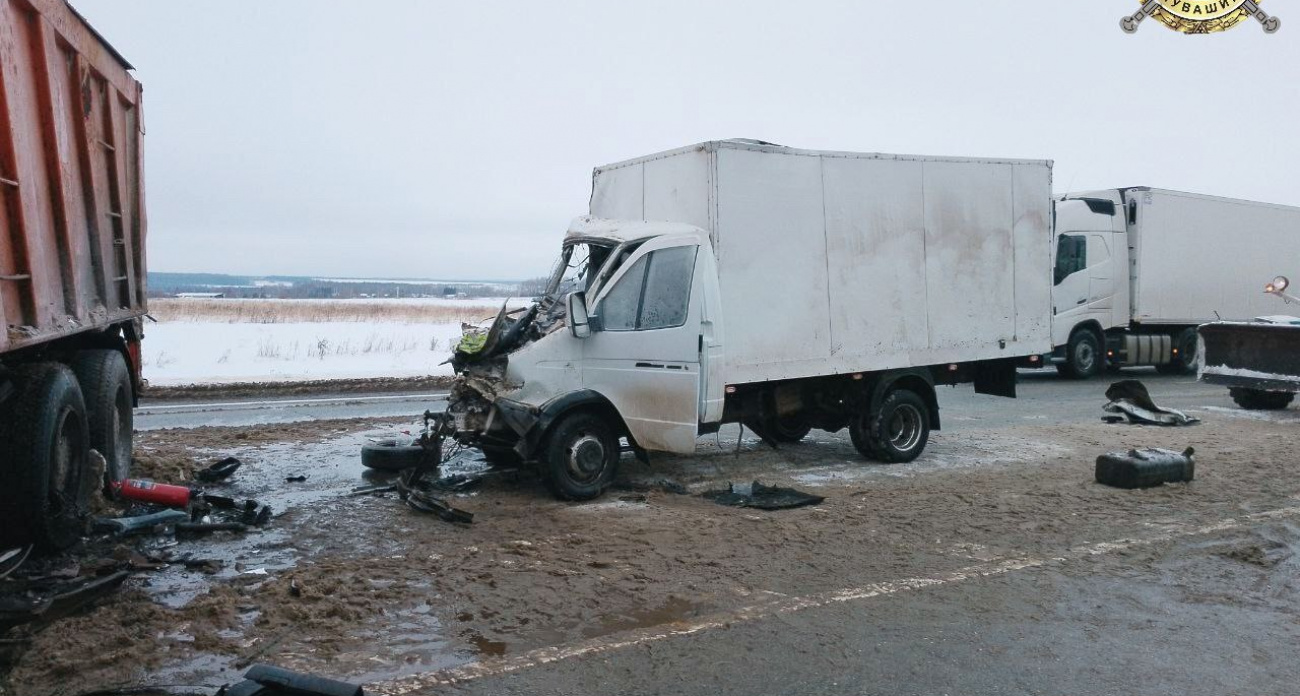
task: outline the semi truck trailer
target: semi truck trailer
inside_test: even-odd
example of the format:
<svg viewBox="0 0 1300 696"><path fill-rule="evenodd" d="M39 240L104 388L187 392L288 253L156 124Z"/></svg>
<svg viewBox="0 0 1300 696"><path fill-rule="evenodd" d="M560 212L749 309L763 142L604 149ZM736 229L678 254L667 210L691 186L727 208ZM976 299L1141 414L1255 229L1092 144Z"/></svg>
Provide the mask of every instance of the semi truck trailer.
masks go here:
<svg viewBox="0 0 1300 696"><path fill-rule="evenodd" d="M1197 325L1217 321L1248 321L1269 311L1265 296L1258 291L1259 279L1274 277L1279 260L1300 258L1300 208L1142 187L1131 187L1065 195L1056 202L1052 313L1053 352L1032 366L1054 364L1062 374L1082 380L1110 369L1150 365L1167 374L1196 374L1197 365Z"/></svg>
<svg viewBox="0 0 1300 696"><path fill-rule="evenodd" d="M0 326L0 543L65 547L80 537L87 494L105 482L91 479L91 449L103 454L106 479L125 479L131 462L132 410L141 385L140 347L145 301L145 221L141 150L143 128L141 86L131 75L132 66L62 0L0 0Z"/></svg>
<svg viewBox="0 0 1300 696"><path fill-rule="evenodd" d="M485 337L464 341L453 362L459 374L438 432L482 449L490 461L533 462L557 497L591 499L610 485L623 448L645 458L652 452L693 453L698 436L740 422L772 444L800 441L811 429L847 431L862 456L888 463L917 458L941 423L938 385L972 383L978 393L1014 397L1018 361L1051 350L1051 162L808 151L743 139L706 143L595 168L589 214L574 221L563 240L561 256L544 297L524 312L502 312Z"/></svg>

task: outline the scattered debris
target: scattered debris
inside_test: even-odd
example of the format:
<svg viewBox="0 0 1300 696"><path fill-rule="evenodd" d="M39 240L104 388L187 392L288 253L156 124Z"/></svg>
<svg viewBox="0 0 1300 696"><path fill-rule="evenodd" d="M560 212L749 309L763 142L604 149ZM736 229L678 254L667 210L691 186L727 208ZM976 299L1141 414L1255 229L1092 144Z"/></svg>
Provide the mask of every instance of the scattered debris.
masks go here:
<svg viewBox="0 0 1300 696"><path fill-rule="evenodd" d="M244 675L245 681L229 686L225 686L218 692L218 696L365 696L361 686L325 678L298 673L263 664L258 664L251 667Z"/></svg>
<svg viewBox="0 0 1300 696"><path fill-rule="evenodd" d="M302 596L302 590L296 578L292 578L290 582L289 590L289 594L293 597L297 598Z"/></svg>
<svg viewBox="0 0 1300 696"><path fill-rule="evenodd" d="M26 546L14 548L0 553L0 579L6 577L21 566L30 555L33 547L31 544Z"/></svg>
<svg viewBox="0 0 1300 696"><path fill-rule="evenodd" d="M447 522L470 524L473 520L472 513L455 508L445 501L431 494L430 489L437 489L432 483L424 480L424 476L430 469L424 465L405 471L397 482L397 490L402 499L410 507L418 511L436 515Z"/></svg>
<svg viewBox="0 0 1300 696"><path fill-rule="evenodd" d="M154 513L122 518L95 518L92 522L92 529L123 535L127 535L152 531L182 522L187 522L190 518L189 513L179 510L168 509Z"/></svg>
<svg viewBox="0 0 1300 696"><path fill-rule="evenodd" d="M755 481L747 484L731 484L730 489L706 491L701 496L719 504L737 507L744 507L768 510L786 509L818 504L824 501L825 497L810 494L790 488L774 487L765 486Z"/></svg>
<svg viewBox="0 0 1300 696"><path fill-rule="evenodd" d="M111 489L116 497L126 500L145 503L149 503L176 508L186 508L197 491L187 486L182 486L157 483L149 480L135 479L126 479L111 484Z"/></svg>
<svg viewBox="0 0 1300 696"><path fill-rule="evenodd" d="M1188 416L1180 411L1163 408L1155 404L1144 384L1137 380L1122 380L1113 384L1106 390L1106 397L1111 401L1102 407L1104 411L1114 414L1122 414L1130 423L1175 426L1191 425L1199 422L1199 419ZM1114 416L1103 417L1106 422L1118 422Z"/></svg>
<svg viewBox="0 0 1300 696"><path fill-rule="evenodd" d="M393 492L397 490L397 484L380 485L364 486L354 488L348 495L348 497L353 497Z"/></svg>
<svg viewBox="0 0 1300 696"><path fill-rule="evenodd" d="M240 522L183 522L175 525L175 531L178 537L186 537L199 536L216 532L228 531L235 532L247 532L251 526Z"/></svg>
<svg viewBox="0 0 1300 696"><path fill-rule="evenodd" d="M202 482L209 483L222 481L230 477L243 464L240 460L234 457L227 457L195 473L195 479Z"/></svg>
<svg viewBox="0 0 1300 696"><path fill-rule="evenodd" d="M614 485L614 489L642 493L658 491L678 495L689 495L689 490L682 484L667 478L661 478L651 482L622 482Z"/></svg>
<svg viewBox="0 0 1300 696"><path fill-rule="evenodd" d="M1152 487L1168 483L1193 481L1195 471L1194 448L1189 447L1181 453L1161 448L1150 448L1134 449L1127 452L1113 452L1099 456L1096 461L1095 476L1097 482L1114 487L1128 489Z"/></svg>
<svg viewBox="0 0 1300 696"><path fill-rule="evenodd" d="M284 481L291 483L298 483L305 482L308 477L300 474L286 477Z"/></svg>
<svg viewBox="0 0 1300 696"><path fill-rule="evenodd" d="M120 571L76 584L72 587L53 594L20 597L14 596L4 597L0 602L0 632L16 626L36 622L47 623L70 615L116 590L131 573L127 571Z"/></svg>

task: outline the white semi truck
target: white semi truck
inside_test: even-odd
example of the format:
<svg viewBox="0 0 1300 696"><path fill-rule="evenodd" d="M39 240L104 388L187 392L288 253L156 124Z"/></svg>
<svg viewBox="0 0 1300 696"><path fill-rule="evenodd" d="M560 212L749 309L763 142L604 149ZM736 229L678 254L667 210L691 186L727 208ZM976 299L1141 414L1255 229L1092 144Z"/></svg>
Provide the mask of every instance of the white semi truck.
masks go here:
<svg viewBox="0 0 1300 696"><path fill-rule="evenodd" d="M1271 311L1266 296L1257 290L1261 278L1273 278L1280 263L1300 258L1300 208L1140 187L1067 194L1056 202L1052 301L1054 353L1028 367L1054 363L1062 374L1083 380L1109 367L1152 366L1165 373L1195 374L1197 363L1197 325L1215 321L1247 321Z"/></svg>
<svg viewBox="0 0 1300 696"><path fill-rule="evenodd" d="M483 450L490 460L535 462L555 494L568 500L596 497L611 483L623 444L642 457L648 452L692 453L698 437L728 423L743 423L770 442L797 442L813 428L834 432L847 428L860 454L889 463L918 457L940 422L936 384L973 383L977 392L1014 397L1018 362L1051 351L1051 162L805 151L742 139L706 143L596 168L588 216L575 220L563 242L562 255L545 296L526 312L502 314L486 336L463 342L454 359L458 374L440 432Z"/></svg>

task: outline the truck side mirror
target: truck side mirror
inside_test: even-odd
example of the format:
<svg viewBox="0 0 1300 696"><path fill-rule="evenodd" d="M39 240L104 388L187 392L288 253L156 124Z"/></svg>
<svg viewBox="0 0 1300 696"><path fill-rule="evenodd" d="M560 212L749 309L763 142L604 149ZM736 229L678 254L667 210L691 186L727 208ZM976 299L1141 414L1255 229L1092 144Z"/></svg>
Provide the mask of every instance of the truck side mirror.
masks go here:
<svg viewBox="0 0 1300 696"><path fill-rule="evenodd" d="M571 335L579 339L584 339L591 335L592 330L585 302L585 293L579 292L570 292L566 299L567 304L568 324Z"/></svg>

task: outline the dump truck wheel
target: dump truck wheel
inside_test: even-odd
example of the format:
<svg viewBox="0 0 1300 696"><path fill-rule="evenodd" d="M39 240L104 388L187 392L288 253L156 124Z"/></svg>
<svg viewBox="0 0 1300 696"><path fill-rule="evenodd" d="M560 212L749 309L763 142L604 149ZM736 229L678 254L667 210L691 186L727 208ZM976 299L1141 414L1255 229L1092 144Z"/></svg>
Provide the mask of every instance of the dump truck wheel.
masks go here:
<svg viewBox="0 0 1300 696"><path fill-rule="evenodd" d="M610 425L597 415L585 411L568 415L556 425L549 438L545 451L543 472L547 485L555 496L564 500L587 500L600 496L615 479L620 452L618 439Z"/></svg>
<svg viewBox="0 0 1300 696"><path fill-rule="evenodd" d="M362 447L361 459L363 466L380 471L400 471L420 465L425 457L425 451L423 447L417 444L403 444L396 440L383 440L367 444Z"/></svg>
<svg viewBox="0 0 1300 696"><path fill-rule="evenodd" d="M0 512L0 536L8 544L34 543L47 550L61 550L74 544L81 536L88 492L82 485L89 459L89 432L83 398L75 376L68 367L55 363L43 363L19 368L13 372L16 391L0 408L0 480L5 481Z"/></svg>
<svg viewBox="0 0 1300 696"><path fill-rule="evenodd" d="M1287 408L1293 401L1295 394L1287 392L1273 392L1244 388L1230 388L1231 399L1241 407L1248 410L1281 410Z"/></svg>
<svg viewBox="0 0 1300 696"><path fill-rule="evenodd" d="M886 396L870 423L868 438L870 448L882 462L893 463L909 462L917 458L926 446L930 429L929 422L929 407L921 396L907 389L897 389Z"/></svg>
<svg viewBox="0 0 1300 696"><path fill-rule="evenodd" d="M131 465L133 425L133 404L131 375L120 352L113 350L86 350L77 354L71 364L81 388L85 403L90 436L90 447L100 452L105 457L105 485L128 478Z"/></svg>
<svg viewBox="0 0 1300 696"><path fill-rule="evenodd" d="M1098 337L1092 330L1082 329L1075 332L1071 337L1067 346L1067 362L1057 365L1058 372L1064 376L1079 380L1088 379L1100 373L1104 367L1105 360Z"/></svg>
<svg viewBox="0 0 1300 696"><path fill-rule="evenodd" d="M1195 328L1187 328L1177 337L1177 346L1179 350L1179 354L1173 365L1177 366L1177 374L1195 375L1197 371L1198 355L1198 336Z"/></svg>

